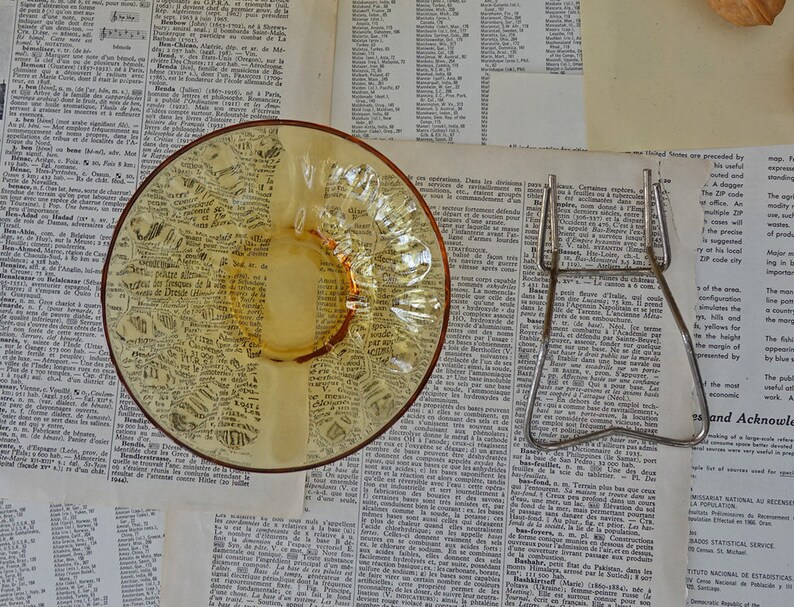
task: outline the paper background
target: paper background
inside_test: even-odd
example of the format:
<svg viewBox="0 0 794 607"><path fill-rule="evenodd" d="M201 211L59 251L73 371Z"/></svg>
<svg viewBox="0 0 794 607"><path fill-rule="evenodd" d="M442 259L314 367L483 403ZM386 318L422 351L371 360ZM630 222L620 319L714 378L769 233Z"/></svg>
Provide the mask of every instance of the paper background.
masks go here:
<svg viewBox="0 0 794 607"><path fill-rule="evenodd" d="M794 7L785 7L773 26L735 27L713 12L704 0L666 0L662 2L643 0L581 0L581 16L588 150L630 151L741 146L794 143Z"/></svg>
<svg viewBox="0 0 794 607"><path fill-rule="evenodd" d="M581 75L546 74L514 72L492 73L490 82L488 112L488 143L492 145L507 145L499 142L517 141L534 148L584 149L586 145L584 118L583 79Z"/></svg>

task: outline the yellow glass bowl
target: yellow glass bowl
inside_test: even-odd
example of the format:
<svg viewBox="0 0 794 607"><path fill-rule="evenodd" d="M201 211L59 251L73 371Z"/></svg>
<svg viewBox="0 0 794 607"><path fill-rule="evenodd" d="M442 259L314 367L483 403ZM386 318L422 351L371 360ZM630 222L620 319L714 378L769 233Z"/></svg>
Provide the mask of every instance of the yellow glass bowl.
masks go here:
<svg viewBox="0 0 794 607"><path fill-rule="evenodd" d="M396 166L366 143L328 127L296 121L257 121L224 128L193 141L163 162L136 190L116 226L103 272L102 299L105 331L113 363L127 391L154 424L180 444L215 463L252 471L292 471L326 464L356 451L390 427L413 404L437 361L445 335L449 313L449 269L441 234L422 196Z"/></svg>

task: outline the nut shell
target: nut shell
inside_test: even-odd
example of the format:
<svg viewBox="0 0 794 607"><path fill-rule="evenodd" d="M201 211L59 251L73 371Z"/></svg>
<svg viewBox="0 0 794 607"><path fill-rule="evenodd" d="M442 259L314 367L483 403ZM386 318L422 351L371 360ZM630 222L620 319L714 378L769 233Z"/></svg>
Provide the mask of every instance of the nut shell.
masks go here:
<svg viewBox="0 0 794 607"><path fill-rule="evenodd" d="M787 0L707 0L712 9L725 19L739 26L772 25L776 16L781 12Z"/></svg>

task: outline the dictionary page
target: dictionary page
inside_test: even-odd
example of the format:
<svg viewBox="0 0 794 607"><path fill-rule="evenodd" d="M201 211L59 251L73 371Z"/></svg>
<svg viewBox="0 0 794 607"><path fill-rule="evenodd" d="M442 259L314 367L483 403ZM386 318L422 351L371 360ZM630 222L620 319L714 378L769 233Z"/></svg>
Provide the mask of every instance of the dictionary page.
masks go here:
<svg viewBox="0 0 794 607"><path fill-rule="evenodd" d="M794 533L791 490L794 418L791 413L794 396L794 376L790 371L794 353L794 294L791 287L794 274L794 146L661 153L662 157L695 157L709 160L714 166L701 198L706 220L697 262L698 305L693 335L711 413L711 435L693 453L688 580L690 605L737 604L770 607L788 607L794 599ZM526 111L512 99L491 99L491 106L512 106L524 130L509 131L510 124L503 114L491 113L492 144L534 146L536 141L526 136L543 117ZM503 91L530 91L527 74L504 74ZM574 130L585 125L582 111L568 115Z"/></svg>
<svg viewBox="0 0 794 607"><path fill-rule="evenodd" d="M158 604L163 543L164 517L159 511L119 508L21 502L0 500L0 550L3 566L0 570L0 605L12 606L60 607L64 605L112 605L118 607L151 607Z"/></svg>
<svg viewBox="0 0 794 607"><path fill-rule="evenodd" d="M3 322L0 343L2 430L0 437L0 495L20 499L162 508L173 507L242 513L295 515L302 510L305 475L254 475L209 464L176 445L152 427L121 386L110 362L103 334L99 294L102 267L115 222L136 187L164 158L203 133L247 119L283 117L328 122L336 6L334 1L273 2L258 0L224 3L178 0L78 3L59 1L0 3L3 54L8 64L2 132L3 183L0 191L3 243L0 271Z"/></svg>
<svg viewBox="0 0 794 607"><path fill-rule="evenodd" d="M546 0L542 2L518 2L510 0L406 0L378 3L356 0L340 0L339 7L334 72L332 126L361 137L458 143L484 143L487 135L487 103L491 72L518 71L562 73L581 73L579 38L578 0Z"/></svg>
<svg viewBox="0 0 794 607"><path fill-rule="evenodd" d="M551 171L559 178L564 264L641 261L641 169L648 168L664 182L674 255L668 281L690 325L694 314L694 256L703 222L697 202L710 165L706 161L398 142L372 142L408 174L426 198L446 239L452 275L452 309L445 347L433 375L417 402L388 432L356 454L308 473L306 511L299 521L169 511L163 575L162 605L237 605L269 599L296 605L434 605L438 604L519 605L619 604L682 605L684 600L691 451L615 438L548 455L530 449L521 431L548 284L533 263L542 185ZM536 432L547 440L617 422L685 437L692 434L692 381L684 353L653 277L615 280L569 280L559 283L553 347L542 384Z"/></svg>
<svg viewBox="0 0 794 607"><path fill-rule="evenodd" d="M489 93L487 144L492 145L507 145L517 147L568 149L587 149L584 119L584 98L583 79L581 75L540 74L511 72L492 74Z"/></svg>

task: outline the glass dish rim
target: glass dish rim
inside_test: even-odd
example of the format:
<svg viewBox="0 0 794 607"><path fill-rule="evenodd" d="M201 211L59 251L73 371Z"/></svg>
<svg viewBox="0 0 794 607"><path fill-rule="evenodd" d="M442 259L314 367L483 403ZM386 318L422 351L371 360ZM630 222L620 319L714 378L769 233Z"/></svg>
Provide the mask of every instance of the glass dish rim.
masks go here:
<svg viewBox="0 0 794 607"><path fill-rule="evenodd" d="M236 123L207 133L181 147L163 160L138 186L127 202L116 222L102 269L100 295L103 331L109 355L117 376L128 395L151 424L176 444L204 460L223 467L252 473L290 473L318 468L343 459L362 449L384 434L402 417L418 398L432 375L444 345L449 321L451 304L451 281L448 257L443 238L436 221L423 196L409 178L385 155L359 138L329 126L308 121L281 119L266 119ZM191 447L163 427L144 407L133 393L124 377L112 347L107 319L106 300L107 280L111 258L118 236L127 216L138 199L158 174L184 153L206 141L232 131L249 128L282 126L313 129L341 138L359 146L375 156L397 175L409 189L429 222L438 243L444 275L444 289L445 295L442 324L435 350L425 373L404 405L390 419L374 433L353 447L339 454L314 463L282 468L261 468L229 463L210 456Z"/></svg>

